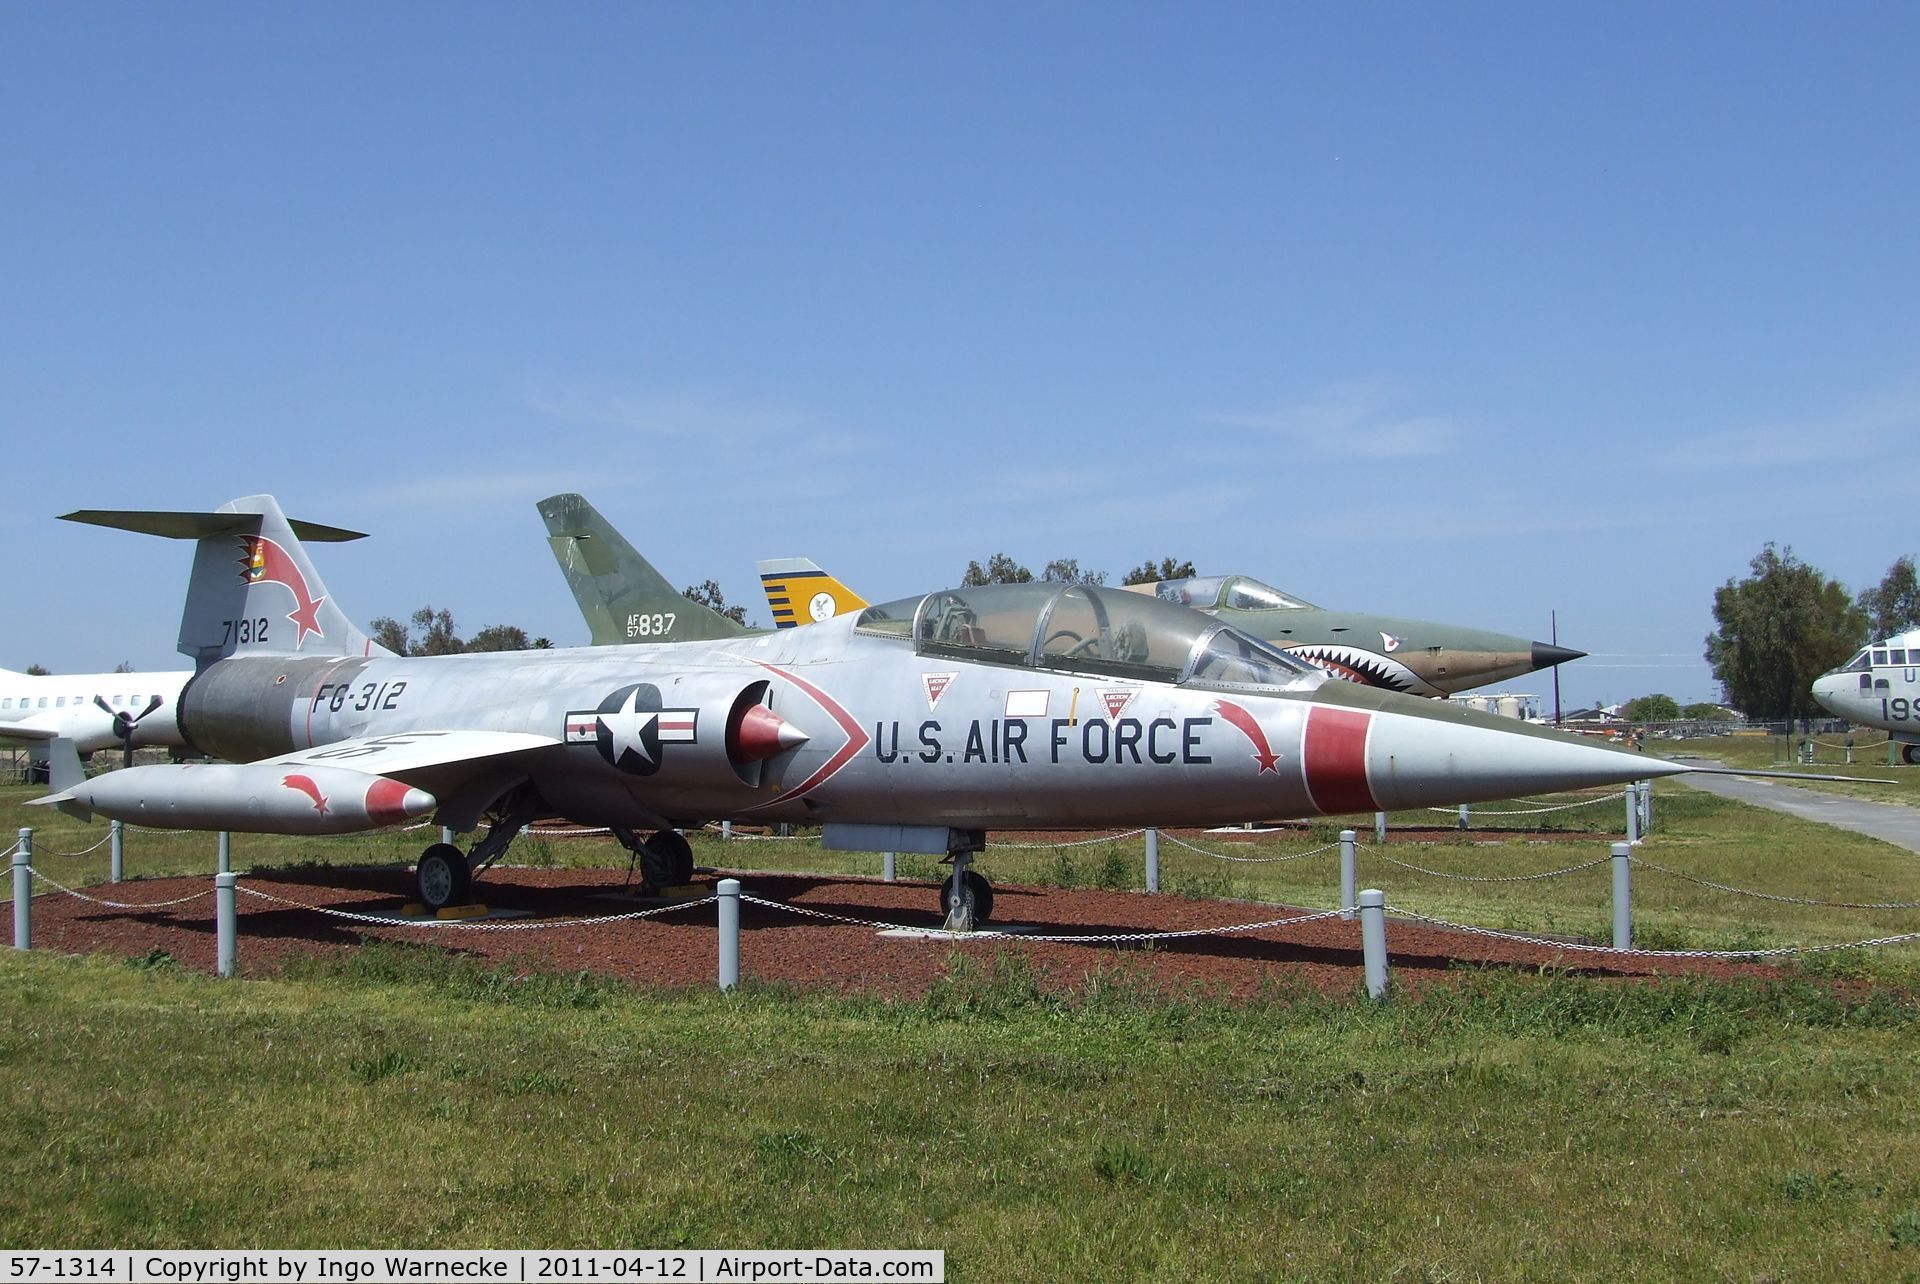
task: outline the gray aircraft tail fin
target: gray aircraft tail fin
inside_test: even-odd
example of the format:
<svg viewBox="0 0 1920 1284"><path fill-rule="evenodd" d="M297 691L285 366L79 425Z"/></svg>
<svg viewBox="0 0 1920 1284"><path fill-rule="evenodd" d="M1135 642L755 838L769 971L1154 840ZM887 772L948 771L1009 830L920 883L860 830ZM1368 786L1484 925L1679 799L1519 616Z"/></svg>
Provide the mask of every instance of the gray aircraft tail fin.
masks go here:
<svg viewBox="0 0 1920 1284"><path fill-rule="evenodd" d="M624 539L588 501L578 494L557 494L539 502L537 506L549 530L551 548L588 624L594 645L707 640L736 636L747 631L741 624L684 596Z"/></svg>
<svg viewBox="0 0 1920 1284"><path fill-rule="evenodd" d="M319 656L389 654L353 625L333 599L310 562L301 541L340 542L364 537L361 533L286 519L272 495L256 495L233 500L212 513L86 510L63 515L66 520L197 542L177 648L201 667L230 655L295 654Z"/></svg>

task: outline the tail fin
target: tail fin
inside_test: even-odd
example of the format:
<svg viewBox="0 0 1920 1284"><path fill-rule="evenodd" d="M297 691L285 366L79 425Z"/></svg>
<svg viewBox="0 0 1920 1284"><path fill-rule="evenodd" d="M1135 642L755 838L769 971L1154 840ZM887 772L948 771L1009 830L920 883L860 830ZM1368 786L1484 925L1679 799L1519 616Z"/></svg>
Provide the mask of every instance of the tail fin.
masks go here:
<svg viewBox="0 0 1920 1284"><path fill-rule="evenodd" d="M213 513L86 510L65 514L67 520L178 539L198 541L177 647L200 667L233 655L296 653L315 656L389 654L353 625L331 597L306 556L301 539L335 543L364 537L361 533L286 519L272 495L258 495L233 500Z"/></svg>
<svg viewBox="0 0 1920 1284"><path fill-rule="evenodd" d="M745 626L686 597L647 562L591 504L578 494L559 494L540 501L537 506L550 532L549 544L585 618L595 645L720 639L746 633Z"/></svg>
<svg viewBox="0 0 1920 1284"><path fill-rule="evenodd" d="M828 573L806 558L760 560L756 565L777 628L787 628L823 620L867 607L867 602Z"/></svg>

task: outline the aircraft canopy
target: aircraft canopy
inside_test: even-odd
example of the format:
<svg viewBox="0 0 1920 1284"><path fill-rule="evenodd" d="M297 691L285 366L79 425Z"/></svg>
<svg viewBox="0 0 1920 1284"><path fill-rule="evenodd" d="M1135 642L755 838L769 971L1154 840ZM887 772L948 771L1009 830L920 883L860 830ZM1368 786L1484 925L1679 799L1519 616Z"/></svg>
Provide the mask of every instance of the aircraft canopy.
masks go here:
<svg viewBox="0 0 1920 1284"><path fill-rule="evenodd" d="M1202 610L1228 609L1241 610L1291 610L1314 609L1312 604L1250 577L1236 576L1203 576L1157 582L1154 588L1155 595L1161 599Z"/></svg>
<svg viewBox="0 0 1920 1284"><path fill-rule="evenodd" d="M1046 582L984 586L947 590L869 607L856 619L857 632L912 640L918 654L1021 666L1212 686L1292 687L1317 685L1322 672L1265 643L1199 613L1158 598L1101 587Z"/></svg>

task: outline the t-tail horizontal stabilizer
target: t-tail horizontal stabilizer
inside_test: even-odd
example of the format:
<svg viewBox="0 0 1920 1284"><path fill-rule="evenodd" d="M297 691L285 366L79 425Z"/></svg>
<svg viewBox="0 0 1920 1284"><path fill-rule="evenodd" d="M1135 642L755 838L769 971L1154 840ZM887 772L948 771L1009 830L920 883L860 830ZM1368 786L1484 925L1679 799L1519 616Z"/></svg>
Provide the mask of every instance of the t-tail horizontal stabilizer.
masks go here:
<svg viewBox="0 0 1920 1284"><path fill-rule="evenodd" d="M314 656L390 655L355 627L334 601L306 555L301 541L340 542L364 537L358 532L286 519L272 495L256 495L233 500L215 512L84 510L65 515L62 519L198 543L177 646L201 668L228 655L295 654Z"/></svg>

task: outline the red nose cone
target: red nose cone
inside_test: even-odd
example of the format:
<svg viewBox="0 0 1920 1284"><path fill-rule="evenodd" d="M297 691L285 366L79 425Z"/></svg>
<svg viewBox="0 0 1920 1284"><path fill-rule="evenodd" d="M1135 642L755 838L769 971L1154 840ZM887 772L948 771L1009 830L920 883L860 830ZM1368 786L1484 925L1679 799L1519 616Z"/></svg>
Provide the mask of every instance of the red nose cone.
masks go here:
<svg viewBox="0 0 1920 1284"><path fill-rule="evenodd" d="M731 757L738 763L760 762L779 752L806 743L809 737L762 705L755 704L747 708L734 732Z"/></svg>

